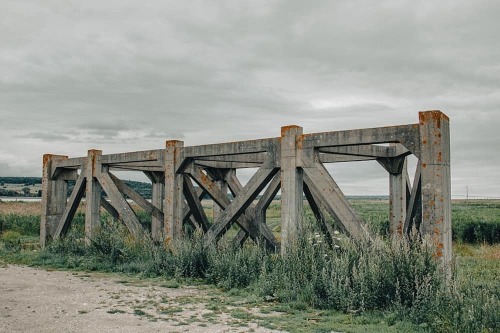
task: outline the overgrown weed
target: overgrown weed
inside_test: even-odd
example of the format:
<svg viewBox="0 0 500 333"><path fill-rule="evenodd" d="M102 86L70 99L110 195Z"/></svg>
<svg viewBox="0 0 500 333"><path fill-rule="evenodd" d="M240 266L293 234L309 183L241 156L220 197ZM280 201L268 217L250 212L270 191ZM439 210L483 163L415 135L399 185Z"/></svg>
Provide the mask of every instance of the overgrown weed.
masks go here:
<svg viewBox="0 0 500 333"><path fill-rule="evenodd" d="M455 276L447 283L433 255L434 250L428 243L410 242L395 239L390 241L380 236L355 241L345 238L339 239L333 248L312 228L302 231L294 246L283 257L278 253L270 253L258 244L247 243L241 248L226 242L207 248L203 246L202 234L195 233L190 237L168 245L158 244L148 239L138 242L133 240L124 226L104 213L101 227L92 239L90 247L85 244L83 230L84 215L78 212L68 234L64 238L51 242L44 250L30 253L21 251L18 246L23 235L31 232L28 222L17 231L12 227L2 234L0 250L7 260L37 265L75 269L123 272L149 277L164 277L168 279L199 279L216 285L225 290L241 291L267 301L277 301L288 305L289 311L300 312L307 308L334 310L353 317L365 312L382 312L392 324L403 319L432 332L500 332L500 317L497 312L500 307L500 288L497 280L488 278L483 268L466 268L480 266L474 262L476 249L458 243L459 252L467 255L459 258L460 264ZM498 250L495 246L484 258L493 272L497 266Z"/></svg>

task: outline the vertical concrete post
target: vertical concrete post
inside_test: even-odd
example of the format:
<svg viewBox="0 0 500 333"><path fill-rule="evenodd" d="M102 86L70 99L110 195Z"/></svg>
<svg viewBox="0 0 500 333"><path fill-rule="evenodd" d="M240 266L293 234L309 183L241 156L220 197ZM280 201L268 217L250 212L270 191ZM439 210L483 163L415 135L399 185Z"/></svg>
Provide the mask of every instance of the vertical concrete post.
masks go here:
<svg viewBox="0 0 500 333"><path fill-rule="evenodd" d="M160 210L163 210L163 205L164 185L163 174L153 172L151 177L152 185L152 195L151 202L154 206ZM152 222L151 229L152 237L154 241L163 241L164 237L163 232L164 224L163 226L164 221L161 220L154 216L152 216Z"/></svg>
<svg viewBox="0 0 500 333"><path fill-rule="evenodd" d="M178 239L182 236L183 200L183 174L176 174L176 170L182 161L182 149L184 145L183 141L174 140L166 141L165 162L165 185L164 208L164 228L165 242L168 243L174 240Z"/></svg>
<svg viewBox="0 0 500 333"><path fill-rule="evenodd" d="M281 159L280 163L281 167L281 253L285 254L289 246L293 246L293 243L297 237L303 217L303 170L297 167L297 149L298 151L297 138L303 134L302 127L293 125L281 127Z"/></svg>
<svg viewBox="0 0 500 333"><path fill-rule="evenodd" d="M451 192L450 159L450 143L449 118L443 113L439 111L428 111L419 113L421 164L422 206L422 216L421 233L425 236L430 236L435 243L436 249L436 257L440 258L445 269L449 273L451 272L452 246L451 219Z"/></svg>
<svg viewBox="0 0 500 333"><path fill-rule="evenodd" d="M217 203L213 202L213 221L217 221L218 220L220 215L223 211L223 210ZM225 180L221 179L223 180L216 181L217 186L221 191L223 194L227 195L228 191L228 184Z"/></svg>
<svg viewBox="0 0 500 333"><path fill-rule="evenodd" d="M61 218L65 208L67 199L67 181L60 179L52 179L52 162L58 160L63 160L68 158L67 156L47 154L43 155L42 186L42 200L41 204L42 208L40 226L40 242L42 249L45 245L47 240L51 238L55 229Z"/></svg>
<svg viewBox="0 0 500 333"><path fill-rule="evenodd" d="M389 196L390 202L389 208L390 226L390 235L401 237L403 234L403 228L406 217L407 197L406 183L407 165L406 158L404 158L402 170L397 170L397 173L389 173L389 182L390 192Z"/></svg>
<svg viewBox="0 0 500 333"><path fill-rule="evenodd" d="M86 190L85 194L86 198L85 209L85 242L88 246L91 244L91 240L96 229L100 224L100 205L102 188L96 177L102 170L100 159L102 152L101 150L88 150L88 154L86 159L84 171L86 174Z"/></svg>

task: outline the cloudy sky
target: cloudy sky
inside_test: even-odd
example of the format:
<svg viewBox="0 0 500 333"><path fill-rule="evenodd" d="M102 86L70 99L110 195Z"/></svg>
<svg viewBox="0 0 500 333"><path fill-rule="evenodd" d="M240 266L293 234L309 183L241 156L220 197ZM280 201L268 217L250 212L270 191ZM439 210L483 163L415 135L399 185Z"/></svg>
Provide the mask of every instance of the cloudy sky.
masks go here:
<svg viewBox="0 0 500 333"><path fill-rule="evenodd" d="M49 153L83 157L92 147L109 153L162 148L166 139L182 139L188 145L279 136L281 125L300 124L306 132L314 132L415 123L421 110L440 109L451 118L453 195L463 195L467 185L471 195L500 196L500 19L500 1L296 1L266 0L235 1L104 1L0 0L0 176L41 176L41 154ZM347 194L382 194L387 192L387 176L378 164L367 162L334 166L332 172Z"/></svg>

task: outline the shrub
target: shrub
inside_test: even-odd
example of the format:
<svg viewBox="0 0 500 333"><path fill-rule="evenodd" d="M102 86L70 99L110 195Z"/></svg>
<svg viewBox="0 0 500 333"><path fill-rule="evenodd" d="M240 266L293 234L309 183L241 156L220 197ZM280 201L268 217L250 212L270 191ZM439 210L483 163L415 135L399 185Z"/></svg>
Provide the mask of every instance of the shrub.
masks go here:
<svg viewBox="0 0 500 333"><path fill-rule="evenodd" d="M219 286L226 290L237 288L244 288L257 281L259 277L266 255L266 251L261 246L250 245L244 246L240 250L239 246L232 243L224 243L216 247L210 248L208 252L207 263L209 268L207 274L208 281Z"/></svg>
<svg viewBox="0 0 500 333"><path fill-rule="evenodd" d="M29 215L9 214L4 214L0 213L0 232L5 231L13 231L17 232L22 235L29 236L35 236L39 235L40 223L40 216Z"/></svg>
<svg viewBox="0 0 500 333"><path fill-rule="evenodd" d="M486 243L491 244L500 243L500 204L493 202L472 202L466 205L464 204L454 204L452 207L452 226L453 240L468 243Z"/></svg>
<svg viewBox="0 0 500 333"><path fill-rule="evenodd" d="M9 231L6 231L0 235L0 239L4 244L6 250L15 252L20 250L21 248L21 235L19 232L11 230L7 230Z"/></svg>
<svg viewBox="0 0 500 333"><path fill-rule="evenodd" d="M467 243L486 243L491 244L500 243L500 220L497 222L471 221L459 221L453 224L453 239L461 241Z"/></svg>
<svg viewBox="0 0 500 333"><path fill-rule="evenodd" d="M259 283L266 287L265 293L276 296L283 301L301 301L320 308L331 308L339 310L365 310L384 309L396 303L401 306L412 307L421 285L427 280L432 281L433 290L440 287L440 278L437 264L432 258L432 249L420 244L411 245L405 241L395 241L388 243L378 237L356 241L345 239L340 242L340 247L333 250L326 244L322 238L312 237L310 233L305 233L310 236L299 239L296 246L288 250L284 257L277 257L261 276Z"/></svg>

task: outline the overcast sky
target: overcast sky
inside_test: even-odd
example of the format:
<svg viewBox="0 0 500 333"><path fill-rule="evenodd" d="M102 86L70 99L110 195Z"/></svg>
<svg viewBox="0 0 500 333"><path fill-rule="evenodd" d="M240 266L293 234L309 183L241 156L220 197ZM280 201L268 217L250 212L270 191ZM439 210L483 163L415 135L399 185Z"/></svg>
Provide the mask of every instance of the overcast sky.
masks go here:
<svg viewBox="0 0 500 333"><path fill-rule="evenodd" d="M450 117L452 141L452 193L463 196L467 185L471 195L500 196L500 1L233 1L37 1L0 0L0 176L41 176L41 157L45 153L85 156L88 149L97 148L109 153L163 148L166 139L182 139L189 145L279 136L281 126L291 124L303 126L305 133L414 123L418 123L418 110L440 109ZM347 194L379 194L387 192L388 183L385 171L375 162L333 166L332 173Z"/></svg>

